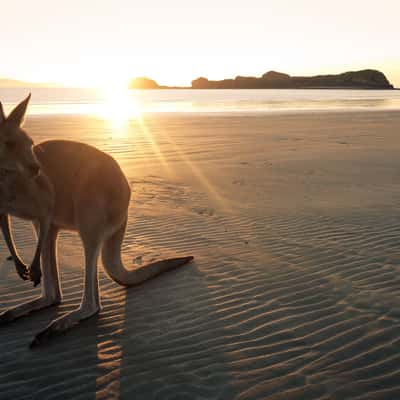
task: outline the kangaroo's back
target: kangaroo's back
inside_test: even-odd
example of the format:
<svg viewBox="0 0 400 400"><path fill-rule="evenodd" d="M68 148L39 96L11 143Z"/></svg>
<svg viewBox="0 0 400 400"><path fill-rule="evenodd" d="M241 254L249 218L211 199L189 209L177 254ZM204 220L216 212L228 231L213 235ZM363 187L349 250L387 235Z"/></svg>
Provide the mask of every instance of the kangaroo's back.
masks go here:
<svg viewBox="0 0 400 400"><path fill-rule="evenodd" d="M43 171L52 183L55 197L55 207L54 214L55 222L61 227L75 230L76 214L78 208L80 210L93 207L96 203L102 202L108 204L107 209L110 219L114 218L114 214L126 213L130 197L130 188L126 178L116 161L109 155L89 145L79 142L63 140L51 140L39 144L34 147L34 152L40 163ZM120 219L120 215L116 215L117 219Z"/></svg>
<svg viewBox="0 0 400 400"><path fill-rule="evenodd" d="M87 172L100 168L107 168L113 174L115 178L124 176L117 162L109 155L94 147L84 143L74 141L62 140L51 140L40 143L34 146L34 152L41 164L41 168L52 181L56 182L61 179L66 179L63 183L69 185L75 183L77 177L83 175Z"/></svg>

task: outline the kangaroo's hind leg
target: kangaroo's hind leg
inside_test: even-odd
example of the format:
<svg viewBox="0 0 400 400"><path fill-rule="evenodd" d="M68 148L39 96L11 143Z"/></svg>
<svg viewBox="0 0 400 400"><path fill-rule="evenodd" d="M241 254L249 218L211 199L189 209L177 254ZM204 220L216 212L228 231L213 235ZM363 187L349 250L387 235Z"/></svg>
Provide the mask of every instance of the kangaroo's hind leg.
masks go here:
<svg viewBox="0 0 400 400"><path fill-rule="evenodd" d="M11 254L13 260L15 264L16 270L19 276L24 280L29 280L29 270L20 257L17 251L12 235L9 216L8 214L0 214L0 224L3 235L8 248Z"/></svg>
<svg viewBox="0 0 400 400"><path fill-rule="evenodd" d="M97 229L97 231L94 226L90 228L91 232L80 231L85 253L85 277L83 297L79 308L63 315L49 324L45 330L37 334L31 345L33 347L46 342L51 338L60 334L70 329L81 321L90 318L99 312L101 308L99 292L98 273L97 263L102 243L101 229Z"/></svg>
<svg viewBox="0 0 400 400"><path fill-rule="evenodd" d="M51 226L47 237L43 247L43 283L41 296L35 299L11 308L0 314L0 325L13 321L34 311L40 310L60 303L61 299L61 292L57 267L56 252L56 242L58 234L58 230L56 226Z"/></svg>

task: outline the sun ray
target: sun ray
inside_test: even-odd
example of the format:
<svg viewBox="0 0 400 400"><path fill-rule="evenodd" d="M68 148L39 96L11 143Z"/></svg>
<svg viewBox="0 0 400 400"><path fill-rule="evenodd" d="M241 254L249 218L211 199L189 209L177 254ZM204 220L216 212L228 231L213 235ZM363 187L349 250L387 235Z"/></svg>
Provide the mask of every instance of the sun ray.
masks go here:
<svg viewBox="0 0 400 400"><path fill-rule="evenodd" d="M193 175L197 178L200 183L214 199L224 212L230 212L231 210L227 200L219 192L215 185L212 183L211 179L206 176L199 166L196 165L180 147L176 142L174 142L166 132L162 130L162 134L168 142L173 148L176 153L188 168L192 171Z"/></svg>
<svg viewBox="0 0 400 400"><path fill-rule="evenodd" d="M134 92L126 89L126 85L116 85L114 84L101 89L102 96L104 100L99 106L97 114L106 120L110 127L113 136L118 137L125 136L129 130L129 121L135 120L139 129L139 132L149 144L153 152L164 169L170 174L171 168L161 150L156 138L146 125L145 120L142 115L140 106ZM221 207L227 211L229 210L226 199L221 195L216 187L198 166L182 151L177 143L174 143L166 132L162 131L161 133L173 148L175 152L207 191Z"/></svg>
<svg viewBox="0 0 400 400"><path fill-rule="evenodd" d="M170 173L170 167L164 156L161 151L159 146L156 140L150 131L147 127L143 118L140 114L137 119L138 125L139 123L140 130L144 137L148 142L152 148L153 152L157 157L161 164L168 173Z"/></svg>

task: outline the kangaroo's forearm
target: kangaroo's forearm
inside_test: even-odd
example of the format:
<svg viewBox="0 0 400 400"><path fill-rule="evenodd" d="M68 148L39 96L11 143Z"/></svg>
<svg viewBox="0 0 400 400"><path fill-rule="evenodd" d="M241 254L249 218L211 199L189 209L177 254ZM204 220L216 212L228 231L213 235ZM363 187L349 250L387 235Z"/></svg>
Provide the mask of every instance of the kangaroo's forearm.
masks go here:
<svg viewBox="0 0 400 400"><path fill-rule="evenodd" d="M41 277L41 271L40 258L42 250L43 245L47 237L50 225L50 221L49 218L45 218L41 220L40 219L39 223L38 241L35 252L34 257L30 269L30 276L34 283L34 286L36 286L40 283Z"/></svg>
<svg viewBox="0 0 400 400"><path fill-rule="evenodd" d="M0 223L2 232L7 246L15 262L18 262L23 263L18 253L13 240L11 232L10 222L8 214L0 214Z"/></svg>
<svg viewBox="0 0 400 400"><path fill-rule="evenodd" d="M10 222L8 214L0 214L0 224L6 244L13 258L14 262L17 272L22 279L26 281L29 277L29 272L27 266L23 262L19 256L14 243L12 236Z"/></svg>

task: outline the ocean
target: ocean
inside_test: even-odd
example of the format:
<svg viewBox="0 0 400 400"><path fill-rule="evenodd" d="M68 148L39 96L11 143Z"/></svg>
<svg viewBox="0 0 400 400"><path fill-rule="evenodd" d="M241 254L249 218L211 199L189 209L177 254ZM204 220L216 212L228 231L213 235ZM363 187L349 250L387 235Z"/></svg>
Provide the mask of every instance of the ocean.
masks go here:
<svg viewBox="0 0 400 400"><path fill-rule="evenodd" d="M29 111L30 115L78 114L104 116L110 113L122 115L126 118L135 117L143 113L251 113L329 111L400 110L400 91L394 90L278 90L127 90L75 89L71 88L0 88L0 100L7 111L20 101L31 91L32 97Z"/></svg>

